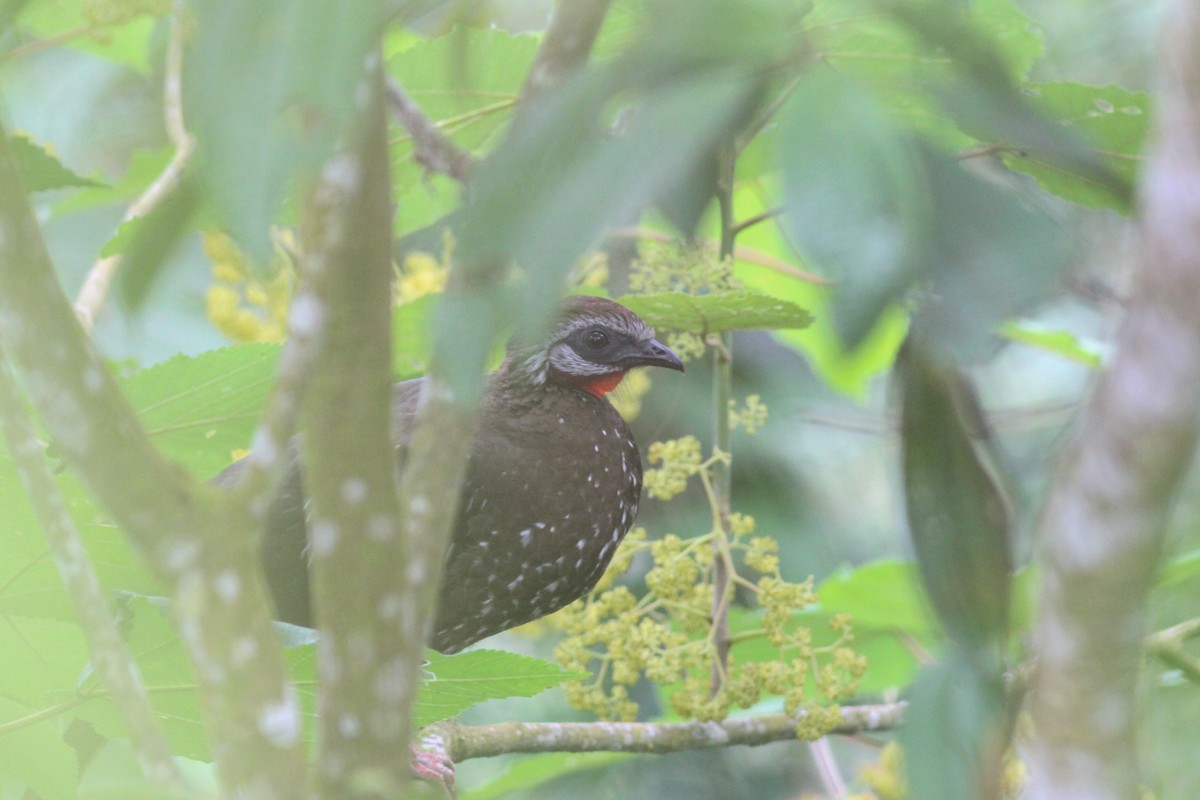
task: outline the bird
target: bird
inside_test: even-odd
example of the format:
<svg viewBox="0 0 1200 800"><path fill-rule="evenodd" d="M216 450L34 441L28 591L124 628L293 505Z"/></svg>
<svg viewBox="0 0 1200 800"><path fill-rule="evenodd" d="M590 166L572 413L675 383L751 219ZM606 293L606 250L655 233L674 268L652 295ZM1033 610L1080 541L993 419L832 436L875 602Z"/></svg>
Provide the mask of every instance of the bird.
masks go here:
<svg viewBox="0 0 1200 800"><path fill-rule="evenodd" d="M598 582L637 515L642 486L641 453L627 424L607 398L631 369L648 365L684 372L683 362L637 314L613 300L578 294L565 299L547 336L541 339L519 334L509 341L502 364L486 381L451 540L444 558L443 577L427 645L444 654L453 654L487 637L553 613L589 592ZM265 578L277 620L313 628L308 568L308 533L303 469L295 441L289 448L285 475L267 511L261 554ZM393 430L398 464L403 464L425 379L418 378L394 384L392 399ZM242 458L211 480L218 486L233 487L247 462Z"/></svg>

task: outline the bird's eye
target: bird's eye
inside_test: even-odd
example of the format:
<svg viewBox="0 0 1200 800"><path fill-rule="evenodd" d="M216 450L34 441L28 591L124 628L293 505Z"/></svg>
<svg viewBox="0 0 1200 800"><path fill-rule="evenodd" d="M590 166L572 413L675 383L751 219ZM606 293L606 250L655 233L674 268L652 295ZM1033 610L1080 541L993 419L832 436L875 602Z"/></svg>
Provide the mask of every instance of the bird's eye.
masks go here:
<svg viewBox="0 0 1200 800"><path fill-rule="evenodd" d="M608 346L609 342L609 337L603 330L597 329L593 329L586 334L585 338L585 342L588 348L597 351L601 350Z"/></svg>

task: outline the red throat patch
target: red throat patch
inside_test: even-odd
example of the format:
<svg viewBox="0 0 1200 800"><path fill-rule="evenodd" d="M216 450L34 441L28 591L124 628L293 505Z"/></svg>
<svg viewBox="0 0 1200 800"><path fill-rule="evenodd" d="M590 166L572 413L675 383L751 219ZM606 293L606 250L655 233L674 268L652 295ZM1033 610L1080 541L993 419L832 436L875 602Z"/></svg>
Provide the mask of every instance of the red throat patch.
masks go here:
<svg viewBox="0 0 1200 800"><path fill-rule="evenodd" d="M597 397L603 398L608 393L614 390L621 382L625 375L625 370L592 378L582 382L582 388Z"/></svg>

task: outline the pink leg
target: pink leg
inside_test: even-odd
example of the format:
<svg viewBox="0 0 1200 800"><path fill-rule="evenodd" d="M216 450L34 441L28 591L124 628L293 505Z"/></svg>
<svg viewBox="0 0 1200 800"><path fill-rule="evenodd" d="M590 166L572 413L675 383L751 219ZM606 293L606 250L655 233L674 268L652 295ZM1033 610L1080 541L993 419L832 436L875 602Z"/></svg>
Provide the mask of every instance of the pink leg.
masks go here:
<svg viewBox="0 0 1200 800"><path fill-rule="evenodd" d="M455 776L454 765L448 756L429 752L413 747L411 751L412 755L411 767L414 774L418 779L441 787L451 799L456 798Z"/></svg>

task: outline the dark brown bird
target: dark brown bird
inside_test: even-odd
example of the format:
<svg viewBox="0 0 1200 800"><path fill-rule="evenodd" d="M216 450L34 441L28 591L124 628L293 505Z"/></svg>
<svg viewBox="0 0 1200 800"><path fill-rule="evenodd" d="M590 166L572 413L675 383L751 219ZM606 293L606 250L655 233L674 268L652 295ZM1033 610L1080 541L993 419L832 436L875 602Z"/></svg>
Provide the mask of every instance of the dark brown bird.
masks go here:
<svg viewBox="0 0 1200 800"><path fill-rule="evenodd" d="M683 363L636 314L611 300L578 295L567 299L547 340L534 344L511 341L501 367L490 378L481 402L478 430L474 438L429 646L450 654L486 637L554 612L585 594L597 583L636 516L642 488L641 458L628 426L605 397L634 366L658 366L683 371ZM298 458L293 447L288 473L269 511L263 548L266 579L280 620L311 627L304 486ZM423 378L395 385L393 406L398 458L402 460L412 432ZM213 479L217 485L233 485L242 467L239 461Z"/></svg>

